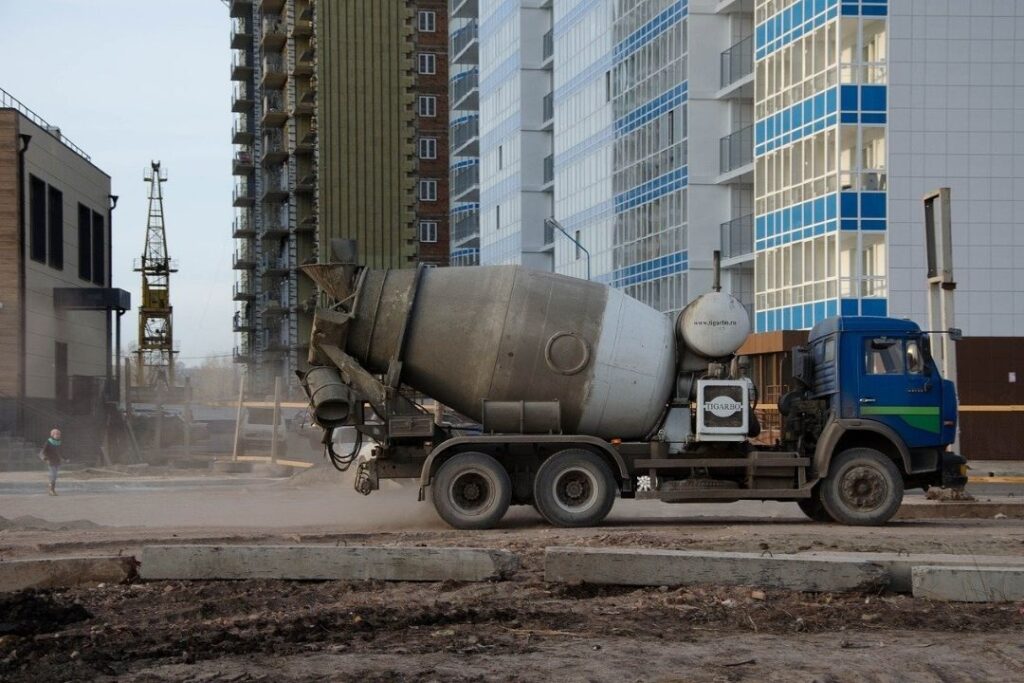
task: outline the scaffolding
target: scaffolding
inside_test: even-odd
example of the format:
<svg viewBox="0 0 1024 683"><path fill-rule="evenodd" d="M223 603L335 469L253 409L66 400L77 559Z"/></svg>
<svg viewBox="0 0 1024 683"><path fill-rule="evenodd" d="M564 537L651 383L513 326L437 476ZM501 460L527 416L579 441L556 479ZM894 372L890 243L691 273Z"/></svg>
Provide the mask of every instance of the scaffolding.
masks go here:
<svg viewBox="0 0 1024 683"><path fill-rule="evenodd" d="M142 275L142 294L139 312L138 347L136 351L136 387L167 391L175 387L174 348L172 317L173 312L170 300L170 274L178 271L176 265L168 256L163 207L162 184L167 181L166 172L162 171L159 161L154 161L144 175L144 181L149 184L148 213L145 247L141 258L135 261L134 270Z"/></svg>

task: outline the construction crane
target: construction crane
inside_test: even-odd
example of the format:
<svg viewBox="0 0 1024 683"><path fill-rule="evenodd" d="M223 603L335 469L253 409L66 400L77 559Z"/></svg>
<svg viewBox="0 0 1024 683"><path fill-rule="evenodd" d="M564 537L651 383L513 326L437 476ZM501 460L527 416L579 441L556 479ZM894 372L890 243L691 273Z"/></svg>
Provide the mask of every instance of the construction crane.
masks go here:
<svg viewBox="0 0 1024 683"><path fill-rule="evenodd" d="M177 271L176 264L169 258L167 244L163 208L162 184L167 181L166 172L161 170L160 161L152 161L150 170L144 172L144 181L149 184L148 211L146 238L142 257L135 262L134 270L142 275L142 292L139 319L136 378L136 387L165 392L173 390L175 379L172 310L170 298L170 275Z"/></svg>

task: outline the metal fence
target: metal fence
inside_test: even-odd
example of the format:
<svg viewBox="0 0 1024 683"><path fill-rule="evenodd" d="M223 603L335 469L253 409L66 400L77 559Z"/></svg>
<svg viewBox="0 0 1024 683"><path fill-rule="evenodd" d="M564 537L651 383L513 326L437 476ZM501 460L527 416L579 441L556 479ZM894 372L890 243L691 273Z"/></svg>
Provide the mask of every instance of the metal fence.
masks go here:
<svg viewBox="0 0 1024 683"><path fill-rule="evenodd" d="M91 160L90 156L64 136L59 127L51 125L40 116L6 91L0 88L0 108L9 108L14 109L37 125L84 159Z"/></svg>

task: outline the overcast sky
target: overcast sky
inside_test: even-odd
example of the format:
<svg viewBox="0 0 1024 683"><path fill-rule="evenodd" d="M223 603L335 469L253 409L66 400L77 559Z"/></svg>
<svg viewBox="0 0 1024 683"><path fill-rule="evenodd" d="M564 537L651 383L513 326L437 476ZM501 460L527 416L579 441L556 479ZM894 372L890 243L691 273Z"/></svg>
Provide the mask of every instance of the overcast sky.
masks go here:
<svg viewBox="0 0 1024 683"><path fill-rule="evenodd" d="M64 133L112 177L113 193L120 197L113 219L113 285L132 292L133 311L125 316L124 347L135 337L140 285L139 276L131 271L133 258L140 256L144 245L146 216L146 188L142 175L152 159L160 160L170 179L163 187L170 256L178 261L180 272L172 279L171 290L176 339L180 342L180 359L196 365L200 356L230 354L234 343L231 328L232 301L231 176L229 49L230 22L225 5L216 0L0 0L0 86Z"/></svg>

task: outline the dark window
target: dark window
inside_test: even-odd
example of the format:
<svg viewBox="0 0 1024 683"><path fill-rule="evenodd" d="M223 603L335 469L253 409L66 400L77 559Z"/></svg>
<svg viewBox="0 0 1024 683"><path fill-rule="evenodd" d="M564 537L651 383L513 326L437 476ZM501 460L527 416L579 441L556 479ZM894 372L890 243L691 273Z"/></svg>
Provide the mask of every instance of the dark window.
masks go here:
<svg viewBox="0 0 1024 683"><path fill-rule="evenodd" d="M64 226L63 221L63 193L52 186L48 187L48 264L52 267L59 270L63 269Z"/></svg>
<svg viewBox="0 0 1024 683"><path fill-rule="evenodd" d="M92 266L92 213L90 209L82 204L78 204L78 273L80 278L87 281L91 280Z"/></svg>
<svg viewBox="0 0 1024 683"><path fill-rule="evenodd" d="M105 259L106 255L105 250L105 220L103 216L97 212L93 212L92 217L92 281L96 284L102 286L106 284L105 269Z"/></svg>
<svg viewBox="0 0 1024 683"><path fill-rule="evenodd" d="M40 178L30 176L30 258L41 263L46 263L46 184Z"/></svg>

